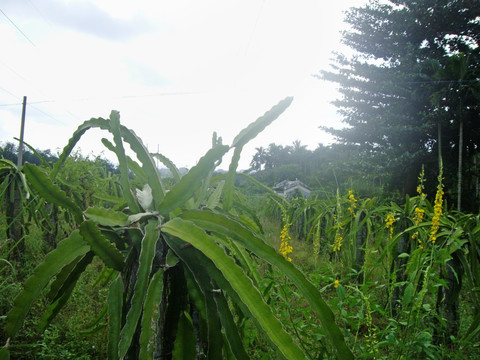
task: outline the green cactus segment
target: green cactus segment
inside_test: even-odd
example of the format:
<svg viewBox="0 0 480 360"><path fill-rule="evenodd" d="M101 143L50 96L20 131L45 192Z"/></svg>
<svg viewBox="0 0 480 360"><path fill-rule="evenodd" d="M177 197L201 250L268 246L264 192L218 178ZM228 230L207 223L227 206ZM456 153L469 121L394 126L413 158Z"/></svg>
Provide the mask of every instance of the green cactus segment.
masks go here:
<svg viewBox="0 0 480 360"><path fill-rule="evenodd" d="M120 275L111 283L109 290L108 299L109 331L107 352L108 354L108 360L118 360L118 347L122 322L123 297L124 285Z"/></svg>
<svg viewBox="0 0 480 360"><path fill-rule="evenodd" d="M320 293L291 262L286 260L270 246L248 229L238 222L233 220L226 216L208 211L200 211L192 210L180 215L183 219L192 221L206 230L216 232L227 236L243 246L271 264L275 266L282 272L298 287L317 314L326 333L337 350L337 355L342 359L353 359L353 355L346 345L342 334L335 322L334 316L331 310L322 298Z"/></svg>
<svg viewBox="0 0 480 360"><path fill-rule="evenodd" d="M57 205L72 212L77 223L81 223L83 220L82 210L71 200L67 196L65 192L58 186L54 184L50 178L38 167L31 164L27 163L23 166L23 170L29 182L31 187L35 189L46 201Z"/></svg>
<svg viewBox="0 0 480 360"><path fill-rule="evenodd" d="M216 244L211 237L206 234L203 230L190 221L185 221L176 217L162 226L162 231L179 238L191 244L202 252L215 263L216 266L222 273L247 307L253 316L266 334L284 356L289 359L305 359L305 356L298 346L293 341L291 337L286 333L281 324L273 315L270 308L264 301L258 289L254 287L250 279L245 276L242 269L234 263L232 259L224 253L223 249Z"/></svg>
<svg viewBox="0 0 480 360"><path fill-rule="evenodd" d="M89 207L85 212L85 216L90 219L103 226L126 226L128 223L128 215L124 213L101 207Z"/></svg>
<svg viewBox="0 0 480 360"><path fill-rule="evenodd" d="M235 356L237 360L248 360L249 357L244 347L240 334L236 325L232 314L229 308L228 302L222 292L216 292L213 296L218 309L218 313L220 317L221 324L225 331L225 337L229 345L232 352Z"/></svg>
<svg viewBox="0 0 480 360"><path fill-rule="evenodd" d="M176 338L173 351L173 359L192 360L196 360L196 340L194 332L192 320L188 313L182 312L180 316Z"/></svg>
<svg viewBox="0 0 480 360"><path fill-rule="evenodd" d="M159 316L159 309L163 291L163 269L159 269L153 276L148 288L143 309L143 313L141 323L140 346L139 360L153 360L154 342L157 329L157 323Z"/></svg>
<svg viewBox="0 0 480 360"><path fill-rule="evenodd" d="M136 330L142 311L147 290L149 284L150 274L155 253L155 249L157 241L159 238L158 221L150 220L145 229L145 235L141 244L141 249L139 257L139 267L137 273L137 278L131 302L131 306L127 315L125 324L122 329L120 336L120 341L118 349L120 358L123 358L127 352L129 348Z"/></svg>
<svg viewBox="0 0 480 360"><path fill-rule="evenodd" d="M163 202L160 205L157 210L163 215L167 215L175 209L185 204L203 184L209 173L214 167L217 160L221 159L223 155L227 152L229 148L228 146L219 145L214 148L210 149L205 156L200 159L197 165L190 170L166 195Z"/></svg>
<svg viewBox="0 0 480 360"><path fill-rule="evenodd" d="M48 326L67 302L71 295L74 289L79 278L86 268L92 261L94 257L94 251L89 251L86 255L82 257L69 274L53 299L53 301L47 308L39 323L39 328L42 333Z"/></svg>
<svg viewBox="0 0 480 360"><path fill-rule="evenodd" d="M7 321L5 329L6 334L10 337L14 337L21 327L33 301L38 297L41 292L48 284L51 278L57 274L64 266L72 262L79 256L85 255L91 248L84 241L78 230L72 233L71 236L60 242L57 248L47 255L44 262L39 265L34 271L32 275L25 283L23 291L15 298L13 307L7 315Z"/></svg>
<svg viewBox="0 0 480 360"><path fill-rule="evenodd" d="M123 256L117 248L104 236L102 234L95 223L91 219L81 224L80 228L80 232L84 239L90 246L97 256L101 258L105 265L111 268L119 271L123 270L125 262Z"/></svg>

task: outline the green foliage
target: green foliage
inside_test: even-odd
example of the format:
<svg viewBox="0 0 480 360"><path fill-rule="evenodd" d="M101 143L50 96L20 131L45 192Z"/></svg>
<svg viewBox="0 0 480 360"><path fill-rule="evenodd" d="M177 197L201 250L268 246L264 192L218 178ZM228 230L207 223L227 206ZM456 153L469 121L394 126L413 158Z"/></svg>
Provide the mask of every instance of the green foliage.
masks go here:
<svg viewBox="0 0 480 360"><path fill-rule="evenodd" d="M268 148L257 148L250 165L250 175L264 184L272 187L284 180L293 180L298 179L309 186L317 196L325 198L334 193L338 187L343 190L353 187L364 196L371 197L383 195L384 189L389 188L392 183L392 177L381 165L367 162L354 147L338 144L334 144L327 146L320 145L312 151L307 149L297 141L293 146L286 146L270 144ZM248 193L257 193L261 192L260 188L255 186L239 185L247 188Z"/></svg>
<svg viewBox="0 0 480 360"><path fill-rule="evenodd" d="M352 8L346 13L345 21L351 28L343 33L343 42L353 51L351 55L336 53L331 71L323 71L320 77L339 85L341 97L334 102L347 126L342 129L324 128L344 144L353 148L362 161L377 169L377 173L388 174L395 189L412 196L415 192L415 178L422 164L428 165L429 177L438 170L438 153L444 160L447 187L452 189L458 164L459 152L465 147L463 159L473 169L478 158L476 149L480 140L476 128L478 121L478 97L465 96L469 87L474 88L478 82L474 79L479 70L478 52L480 27L477 2L423 0L414 2L390 0L386 1L370 1L366 5ZM470 75L456 71L454 77L451 71L458 53L465 53L471 60L468 66ZM463 119L465 127L463 145L459 132ZM472 188L476 178L470 177L466 182ZM448 195L452 200L457 197L456 191ZM471 209L478 209L478 194L476 204ZM441 78L448 72L450 76Z"/></svg>
<svg viewBox="0 0 480 360"><path fill-rule="evenodd" d="M17 298L8 314L5 329L12 347L30 308L43 289L52 284L43 325L45 329L74 296L79 277L85 272L93 257L115 271L101 270L97 283L108 284L108 278L119 274L110 285L107 298L108 308L99 313L86 328L86 332L101 331L105 325L102 314L108 314L108 359L163 357L172 352L182 356L207 356L214 359L229 356L245 359L246 325L257 327L280 357L302 360L306 356L291 334L285 331L264 299L259 285L258 266L269 263L285 272L301 289L302 294L315 310L331 346L338 357L344 359L353 358L334 320L333 314L321 297L317 289L297 270L264 242L260 223L242 196L234 191L235 162L244 144L261 131L288 107L292 99L288 97L239 134L230 148L214 137L213 146L189 173L181 177L167 193L151 155L132 131L119 124L119 113L113 111L109 119L90 119L77 129L52 169L41 170L32 165L25 165L26 177L39 197L62 210L62 216L75 218L66 229L67 235L36 269ZM67 163L69 154L85 132L92 128L100 128L113 134L114 144L103 141L118 156L120 167L119 193L115 187L105 187L96 206L76 201L66 182L61 182L62 167ZM226 180L211 177L215 168L225 153L233 147L235 155ZM140 164L125 155L123 142L130 144ZM208 221L187 218L192 214L205 215ZM139 176L134 180L129 177L130 170Z"/></svg>
<svg viewBox="0 0 480 360"><path fill-rule="evenodd" d="M88 245L83 240L78 230L74 231L71 236L59 243L58 248L48 254L44 262L36 268L33 275L25 282L23 292L16 298L12 309L7 315L7 322L5 327L5 331L9 337L13 337L21 327L33 301L37 298L43 288L49 283L50 279L54 276L66 265L75 260L78 256L86 254L89 249Z"/></svg>
<svg viewBox="0 0 480 360"><path fill-rule="evenodd" d="M326 297L338 321L346 331L345 340L353 350L356 358L390 359L396 354L411 358L456 358L455 352L471 354L472 359L479 355L475 346L480 331L478 325L478 293L469 289L478 289L479 262L478 241L475 236L480 230L479 216L447 211L438 194L433 204L424 196L422 183L418 188L419 196L407 198L404 205L380 203L374 199L361 200L353 191L330 200L308 199L295 199L271 202L266 213L280 227L280 204L294 224L300 220L310 224L310 230L296 234L298 240L293 245L292 261L310 274L310 279ZM296 292L290 290L291 284L285 279L285 271L267 274L268 283L264 284L280 318L297 332L299 338L312 339L312 334L302 336L305 323L299 319L310 317L311 307L307 310L295 305L301 299ZM322 349L306 340L304 346L309 354L321 354ZM274 245L279 246L278 235L274 235ZM440 180L437 192L444 188ZM310 322L311 332L316 332L315 327Z"/></svg>

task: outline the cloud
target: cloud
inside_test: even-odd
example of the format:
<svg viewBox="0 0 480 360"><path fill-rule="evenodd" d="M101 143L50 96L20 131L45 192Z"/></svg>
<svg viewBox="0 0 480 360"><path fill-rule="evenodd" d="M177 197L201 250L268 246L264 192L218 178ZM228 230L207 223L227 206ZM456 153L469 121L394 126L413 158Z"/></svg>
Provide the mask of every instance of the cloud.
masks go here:
<svg viewBox="0 0 480 360"><path fill-rule="evenodd" d="M25 13L25 6L19 6L17 0L7 0L6 4L9 11L18 11L17 17L24 16L38 17L40 16L52 24L73 30L82 33L87 33L97 37L115 41L125 41L143 34L151 32L154 28L153 24L144 16L136 14L128 18L121 18L112 16L106 11L97 6L95 3L87 1L76 1L44 0L37 5L31 3L32 6Z"/></svg>
<svg viewBox="0 0 480 360"><path fill-rule="evenodd" d="M128 71L130 75L130 80L138 84L147 86L152 87L163 87L169 85L170 81L154 68L142 62L128 58L123 61L126 63Z"/></svg>

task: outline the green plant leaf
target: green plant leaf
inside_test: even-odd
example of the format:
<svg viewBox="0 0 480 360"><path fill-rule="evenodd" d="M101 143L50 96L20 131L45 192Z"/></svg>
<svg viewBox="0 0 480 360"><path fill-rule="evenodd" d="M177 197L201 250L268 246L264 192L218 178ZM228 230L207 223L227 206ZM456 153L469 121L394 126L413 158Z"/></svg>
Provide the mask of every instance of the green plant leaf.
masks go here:
<svg viewBox="0 0 480 360"><path fill-rule="evenodd" d="M42 290L48 283L52 277L60 271L63 267L71 262L77 257L86 254L90 249L83 239L77 229L66 239L59 242L58 247L46 256L44 262L37 266L32 275L25 282L23 291L15 298L13 306L7 316L7 322L5 328L6 335L13 338L21 327L33 301L38 297Z"/></svg>
<svg viewBox="0 0 480 360"><path fill-rule="evenodd" d="M119 357L123 358L127 352L130 346L137 327L137 324L141 314L149 282L149 277L152 267L153 260L155 255L155 247L159 238L158 221L150 220L145 229L145 235L141 243L141 249L139 257L139 265L137 273L137 279L135 286L130 308L127 314L126 320L120 335L119 350Z"/></svg>
<svg viewBox="0 0 480 360"><path fill-rule="evenodd" d="M86 121L80 125L69 140L67 144L60 155L58 161L54 165L52 170L50 174L50 177L53 181L61 168L63 167L66 160L77 143L84 134L87 131L92 128L98 128L106 130L109 130L110 126L108 121L104 119L100 118L93 118Z"/></svg>
<svg viewBox="0 0 480 360"><path fill-rule="evenodd" d="M2 347L0 350L0 360L10 360L10 353L7 347Z"/></svg>
<svg viewBox="0 0 480 360"><path fill-rule="evenodd" d="M228 287L229 292L236 301L241 301L220 272L210 260L198 250L192 246L182 247L187 244L179 239L169 236L166 240L171 249L182 259L183 263L187 268L186 273L186 278L189 295L193 297L194 302L205 320L204 336L208 339L208 358L215 359L221 359L223 343L221 335L221 323L215 302L213 298L213 294L218 288L213 289L214 278L224 285L224 289ZM247 309L244 310L249 314ZM197 292L197 288L201 294Z"/></svg>
<svg viewBox="0 0 480 360"><path fill-rule="evenodd" d="M229 211L233 203L233 198L235 181L237 168L243 146L243 145L235 148L230 165L225 186L224 196L223 207L225 211Z"/></svg>
<svg viewBox="0 0 480 360"><path fill-rule="evenodd" d="M201 320L201 334L205 334L204 337L209 339L209 347L220 348L222 339L218 337L219 329L213 315L218 316L215 304L211 307L213 291L212 283L218 284L218 288L225 292L236 306L239 321L248 317L261 332L262 327L243 302L228 280L224 277L222 273L215 265L210 258L206 257L202 252L180 239L172 236L167 236L165 240L170 248L176 253L188 270L184 273L191 275L192 282L188 285L189 276L186 276L190 296L194 296L194 302L200 311L201 319L205 319L205 326ZM200 292L202 296L197 296ZM198 288L198 293L195 288Z"/></svg>
<svg viewBox="0 0 480 360"><path fill-rule="evenodd" d="M101 225L106 226L126 226L128 223L128 217L125 213L101 207L88 207L84 213L86 217L92 220Z"/></svg>
<svg viewBox="0 0 480 360"><path fill-rule="evenodd" d="M79 256L68 264L63 267L60 272L56 275L55 280L51 282L49 291L47 295L47 299L52 302L56 299L59 292L62 287L70 274L78 263L84 256Z"/></svg>
<svg viewBox="0 0 480 360"><path fill-rule="evenodd" d="M162 182L154 160L141 140L137 136L134 131L122 126L120 126L121 132L124 139L135 153L137 158L142 164L142 168L146 175L148 180L148 183L152 189L152 193L154 198L155 206L158 206L163 200L165 193L164 187Z"/></svg>
<svg viewBox="0 0 480 360"><path fill-rule="evenodd" d="M71 295L81 274L85 271L86 267L92 262L94 255L94 251L88 251L75 265L75 266L69 274L53 299L53 303L48 306L43 315L39 323L39 330L43 332L64 306L67 302Z"/></svg>
<svg viewBox="0 0 480 360"><path fill-rule="evenodd" d="M108 344L107 351L109 360L118 360L118 344L119 344L122 321L123 298L124 286L121 275L118 275L116 279L111 283L109 290L108 299L109 329Z"/></svg>
<svg viewBox="0 0 480 360"><path fill-rule="evenodd" d="M222 326L225 331L226 339L229 345L232 352L235 356L237 360L248 360L249 357L245 349L240 335L227 301L224 295L220 292L214 292L213 295L215 302L217 306L218 312Z"/></svg>
<svg viewBox="0 0 480 360"><path fill-rule="evenodd" d="M293 100L293 97L287 97L269 110L262 116L242 130L235 138L232 145L235 149L230 165L225 186L223 208L227 211L229 211L233 202L233 196L236 172L241 153L244 145L252 139L254 138L283 113L290 105Z"/></svg>
<svg viewBox="0 0 480 360"><path fill-rule="evenodd" d="M337 294L338 296L341 300L345 300L345 287L341 285L343 284L338 284L337 288L336 289Z"/></svg>
<svg viewBox="0 0 480 360"><path fill-rule="evenodd" d="M175 184L179 182L182 176L180 172L173 162L165 156L161 154L157 153L152 154L152 156L157 159L170 170L175 181Z"/></svg>
<svg viewBox="0 0 480 360"><path fill-rule="evenodd" d="M156 331L158 318L160 313L159 309L163 291L163 269L159 269L153 276L148 288L143 307L143 313L141 322L140 345L140 349L139 360L153 360L153 355Z"/></svg>
<svg viewBox="0 0 480 360"><path fill-rule="evenodd" d="M222 192L223 188L225 184L225 181L221 180L217 185L215 189L211 195L209 196L206 207L212 209L212 210L219 205Z"/></svg>
<svg viewBox="0 0 480 360"><path fill-rule="evenodd" d="M115 270L104 265L102 269L93 283L92 286L93 287L99 284L103 287L104 286L113 278L119 273Z"/></svg>
<svg viewBox="0 0 480 360"><path fill-rule="evenodd" d="M232 147L242 147L248 142L254 138L285 111L289 107L293 100L293 97L287 97L274 106L262 116L257 119L257 120L250 124L237 135L232 143Z"/></svg>
<svg viewBox="0 0 480 360"><path fill-rule="evenodd" d="M412 282L410 282L405 289L404 292L402 304L402 306L406 308L411 302L413 298L414 292L414 287Z"/></svg>
<svg viewBox="0 0 480 360"><path fill-rule="evenodd" d="M39 152L29 144L23 140L23 145L27 147L41 162L43 167L48 168L52 167L51 166ZM15 137L14 138L15 140L20 141L20 139Z"/></svg>
<svg viewBox="0 0 480 360"><path fill-rule="evenodd" d="M239 223L226 216L206 210L202 211L192 210L181 214L182 219L193 221L199 226L209 231L215 231L221 234L226 235L269 263L275 266L291 280L298 288L317 314L326 333L337 350L337 356L341 359L353 359L353 355L346 345L342 334L335 322L335 319L332 311L322 298L320 293L312 283L306 279L304 275L290 262L286 260L270 246L251 231Z"/></svg>
<svg viewBox="0 0 480 360"><path fill-rule="evenodd" d="M112 203L117 204L125 202L126 201L122 198L108 195L102 194L93 194L93 197L97 199Z"/></svg>
<svg viewBox="0 0 480 360"><path fill-rule="evenodd" d="M232 259L225 254L222 248L217 245L203 230L190 221L186 221L179 218L174 218L162 226L162 231L179 238L191 244L202 252L212 260L238 294L267 335L285 357L289 359L305 359L304 354L282 327L280 323L274 316L270 308L264 301L258 290L253 285L250 279L245 276L242 269L234 263Z"/></svg>
<svg viewBox="0 0 480 360"><path fill-rule="evenodd" d="M97 326L101 320L105 318L107 314L108 310L108 300L104 305L104 306L100 312L94 319L84 326L84 327L81 331L83 335L83 333L87 334Z"/></svg>
<svg viewBox="0 0 480 360"><path fill-rule="evenodd" d="M191 169L166 195L163 201L157 209L159 213L166 216L175 209L181 206L192 197L196 190L197 190L202 186L203 182L207 176L214 167L216 161L222 157L228 150L228 146L219 146L209 150L206 155L199 160L198 164Z"/></svg>
<svg viewBox="0 0 480 360"><path fill-rule="evenodd" d="M83 220L82 210L72 201L67 197L66 193L53 183L47 175L36 166L28 163L23 165L23 170L31 186L47 201L71 211L77 223L81 223Z"/></svg>
<svg viewBox="0 0 480 360"><path fill-rule="evenodd" d="M194 333L192 320L187 312L183 312L180 316L176 338L173 351L173 359L191 360L195 360L196 352L195 350L196 342L195 334Z"/></svg>
<svg viewBox="0 0 480 360"><path fill-rule="evenodd" d="M113 135L115 146L115 151L117 158L119 162L120 178L120 182L122 189L123 195L131 211L134 213L140 212L140 209L133 196L131 192L131 188L129 178L129 172L127 159L124 148L123 144L122 137L120 130L120 116L118 111L112 111L110 115L110 130Z"/></svg>
<svg viewBox="0 0 480 360"><path fill-rule="evenodd" d="M148 181L147 175L140 165L130 157L126 156L128 167L133 173L136 180L140 182L141 183L147 183Z"/></svg>
<svg viewBox="0 0 480 360"><path fill-rule="evenodd" d="M117 248L106 238L102 234L95 223L91 220L87 220L80 225L80 232L85 241L89 244L91 248L95 253L103 261L105 265L119 271L123 270L125 262L123 256Z"/></svg>
<svg viewBox="0 0 480 360"><path fill-rule="evenodd" d="M179 260L177 256L173 252L169 250L166 257L165 264L167 269L176 266L179 262Z"/></svg>

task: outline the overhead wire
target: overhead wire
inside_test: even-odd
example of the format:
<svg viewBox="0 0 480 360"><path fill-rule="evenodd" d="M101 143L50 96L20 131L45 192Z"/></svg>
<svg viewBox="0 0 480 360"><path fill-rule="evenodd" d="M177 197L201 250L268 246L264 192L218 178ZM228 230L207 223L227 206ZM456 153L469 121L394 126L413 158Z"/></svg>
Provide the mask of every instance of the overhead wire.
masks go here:
<svg viewBox="0 0 480 360"><path fill-rule="evenodd" d="M14 22L10 18L1 8L0 11L11 24L13 26L23 35L23 37L35 47L36 47L36 45Z"/></svg>
<svg viewBox="0 0 480 360"><path fill-rule="evenodd" d="M261 1L261 5L257 14L253 28L248 41L247 45L245 49L245 57L248 53L249 49L252 42L257 29L258 24L262 13L264 8L265 0Z"/></svg>

